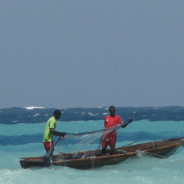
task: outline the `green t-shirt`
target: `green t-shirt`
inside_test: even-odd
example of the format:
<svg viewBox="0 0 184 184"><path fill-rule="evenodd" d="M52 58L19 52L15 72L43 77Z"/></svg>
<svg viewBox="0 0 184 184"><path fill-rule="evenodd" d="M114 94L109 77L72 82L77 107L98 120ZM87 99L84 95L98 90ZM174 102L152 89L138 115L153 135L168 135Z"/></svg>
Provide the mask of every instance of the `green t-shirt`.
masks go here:
<svg viewBox="0 0 184 184"><path fill-rule="evenodd" d="M55 130L56 125L56 121L55 117L52 117L47 121L46 126L46 127L44 135L43 142L52 142L53 140L53 133L51 133L50 128L54 128Z"/></svg>

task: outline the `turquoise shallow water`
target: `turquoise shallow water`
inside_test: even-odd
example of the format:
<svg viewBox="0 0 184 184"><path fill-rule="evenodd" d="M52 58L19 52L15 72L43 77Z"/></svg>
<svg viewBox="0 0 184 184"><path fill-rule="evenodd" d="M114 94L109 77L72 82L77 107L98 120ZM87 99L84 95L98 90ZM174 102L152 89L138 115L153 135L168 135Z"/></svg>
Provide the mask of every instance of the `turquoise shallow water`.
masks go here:
<svg viewBox="0 0 184 184"><path fill-rule="evenodd" d="M20 144L8 143L0 146L0 156L1 160L0 165L0 184L33 184L37 183L44 184L48 184L52 183L59 184L64 183L75 184L86 184L90 183L97 184L127 183L138 184L171 184L175 183L179 184L184 182L184 150L180 150L175 154L166 159L162 159L154 158L149 156L139 157L114 165L101 167L102 168L87 170L80 170L64 167L55 167L40 169L21 169L19 162L19 157L39 156L45 154L41 140L35 142ZM162 121L152 122L145 120L141 121L135 121L126 128L122 129L118 132L118 139L117 146L122 146L134 142L129 137L136 139L137 143L145 141L156 140L160 138L176 137L183 136L184 126L184 121L175 122L177 121ZM15 140L20 135L22 140L29 134L32 138L36 135L42 135L46 123L30 124L23 124L7 125L4 124L0 125L0 136L5 136L4 143L10 137ZM68 132L83 132L102 129L103 125L103 121L73 121L69 122L58 122L57 129ZM87 145L88 148L94 149L99 145L94 143L95 144ZM77 145L71 144L71 147Z"/></svg>

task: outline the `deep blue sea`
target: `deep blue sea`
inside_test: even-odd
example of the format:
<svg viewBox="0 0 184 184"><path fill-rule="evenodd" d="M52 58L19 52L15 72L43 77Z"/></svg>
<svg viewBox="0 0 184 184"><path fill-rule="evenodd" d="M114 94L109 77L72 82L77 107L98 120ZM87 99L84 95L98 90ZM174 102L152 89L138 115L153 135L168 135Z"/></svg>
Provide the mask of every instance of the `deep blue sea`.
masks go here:
<svg viewBox="0 0 184 184"><path fill-rule="evenodd" d="M105 166L97 169L83 170L79 170L66 167L54 167L38 169L22 169L19 163L19 158L24 157L39 156L46 155L42 143L43 134L47 119L52 115L54 108L30 107L23 108L15 107L13 108L0 109L0 184L48 184L52 183L59 184L63 183L72 184L109 184L116 183L139 184L183 184L184 180L184 150L181 149L173 155L168 158L163 159L155 158L149 156L137 157L115 165ZM127 108L119 107L116 113L121 116L125 121L127 117L131 117L135 120L125 128L118 131L117 147L130 144L184 136L184 107L147 107L142 108L136 107ZM103 129L103 118L108 112L107 107L100 107L96 108L79 108L61 109L63 113L61 118L57 123L57 130L70 133L81 132L85 132ZM80 148L76 143L69 141L67 144L62 146L62 151L66 151ZM94 142L86 145L86 149L96 149L98 146L98 142Z"/></svg>

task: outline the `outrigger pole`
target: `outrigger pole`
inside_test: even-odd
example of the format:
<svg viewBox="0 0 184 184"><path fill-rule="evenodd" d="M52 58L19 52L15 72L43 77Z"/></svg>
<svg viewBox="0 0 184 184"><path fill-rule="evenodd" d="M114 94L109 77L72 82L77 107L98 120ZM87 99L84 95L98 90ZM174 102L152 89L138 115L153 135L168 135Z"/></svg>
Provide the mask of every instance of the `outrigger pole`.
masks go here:
<svg viewBox="0 0 184 184"><path fill-rule="evenodd" d="M58 142L63 138L59 136L55 143L52 145L46 156L48 159L49 157L49 161L50 163L51 159L53 153L53 150L56 144L57 146Z"/></svg>

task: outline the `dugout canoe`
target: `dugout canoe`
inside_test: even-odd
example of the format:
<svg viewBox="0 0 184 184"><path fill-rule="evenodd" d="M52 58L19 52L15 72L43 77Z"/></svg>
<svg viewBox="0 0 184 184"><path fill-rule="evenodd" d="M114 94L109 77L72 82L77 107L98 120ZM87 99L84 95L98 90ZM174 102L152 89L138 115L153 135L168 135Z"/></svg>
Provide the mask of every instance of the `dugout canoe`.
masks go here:
<svg viewBox="0 0 184 184"><path fill-rule="evenodd" d="M88 169L100 167L106 165L112 165L129 159L138 156L142 156L146 154L148 154L154 157L163 158L165 158L169 156L175 152L182 146L184 145L184 137L179 137L181 138L175 138L163 140L148 142L140 144L137 144L129 146L124 146L117 148L117 152L115 154L111 155L109 149L105 155L101 155L101 151L89 151L74 153L61 153L52 156L52 161L46 157L44 156L38 157L34 157L20 158L20 161L21 167L25 169L30 168L40 167L61 166L65 166L78 169Z"/></svg>

